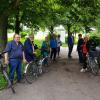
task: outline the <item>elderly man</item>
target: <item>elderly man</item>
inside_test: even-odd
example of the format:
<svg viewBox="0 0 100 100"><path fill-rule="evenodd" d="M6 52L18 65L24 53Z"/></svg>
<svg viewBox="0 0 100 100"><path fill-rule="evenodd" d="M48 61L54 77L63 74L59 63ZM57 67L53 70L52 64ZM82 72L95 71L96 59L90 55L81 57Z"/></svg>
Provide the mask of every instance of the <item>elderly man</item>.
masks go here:
<svg viewBox="0 0 100 100"><path fill-rule="evenodd" d="M8 52L5 54L5 64L9 64L10 70L9 77L11 81L12 85L13 84L14 76L15 70L17 74L17 81L20 82L21 80L21 72L22 60L26 61L25 60L23 49L23 46L21 42L20 41L20 35L16 34L13 36L13 40L7 43L5 50L6 51Z"/></svg>
<svg viewBox="0 0 100 100"><path fill-rule="evenodd" d="M34 50L35 49L37 48L34 46L34 34L29 34L28 38L25 40L24 44L25 58L27 61L28 62L30 62L34 60L35 53Z"/></svg>

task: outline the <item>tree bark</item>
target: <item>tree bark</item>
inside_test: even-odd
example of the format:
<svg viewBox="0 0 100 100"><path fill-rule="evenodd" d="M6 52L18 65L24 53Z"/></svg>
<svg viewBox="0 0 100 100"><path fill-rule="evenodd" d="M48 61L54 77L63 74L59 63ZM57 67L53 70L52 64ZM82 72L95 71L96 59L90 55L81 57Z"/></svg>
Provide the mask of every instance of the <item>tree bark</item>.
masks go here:
<svg viewBox="0 0 100 100"><path fill-rule="evenodd" d="M20 0L15 0L10 3L8 8L4 9L0 15L0 53L3 49L4 50L5 47L7 42L7 30L8 20L8 16L11 15L12 11L16 9L16 8L19 4Z"/></svg>
<svg viewBox="0 0 100 100"><path fill-rule="evenodd" d="M16 18L15 16L16 19L15 24L15 33L19 34L20 30L20 21L19 16L20 18L19 13L19 8L17 8Z"/></svg>
<svg viewBox="0 0 100 100"><path fill-rule="evenodd" d="M54 27L52 26L50 26L50 32L52 35L54 31Z"/></svg>
<svg viewBox="0 0 100 100"><path fill-rule="evenodd" d="M8 20L8 16L4 15L3 14L0 18L0 53L3 49L4 50L5 47L7 42L7 28Z"/></svg>
<svg viewBox="0 0 100 100"><path fill-rule="evenodd" d="M70 35L70 31L71 25L69 24L67 24L68 33L68 37Z"/></svg>

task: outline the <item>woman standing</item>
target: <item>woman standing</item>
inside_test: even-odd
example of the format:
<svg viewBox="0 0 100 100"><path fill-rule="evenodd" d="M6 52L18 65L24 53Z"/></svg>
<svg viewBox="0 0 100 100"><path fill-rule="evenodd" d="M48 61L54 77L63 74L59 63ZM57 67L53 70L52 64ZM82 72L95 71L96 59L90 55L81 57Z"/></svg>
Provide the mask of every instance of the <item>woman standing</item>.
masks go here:
<svg viewBox="0 0 100 100"><path fill-rule="evenodd" d="M86 58L88 51L89 53L89 38L90 37L86 36L84 38L83 46L82 44L82 49L83 61L83 67L80 72L85 72L87 69L87 61L86 63L87 58L87 56Z"/></svg>
<svg viewBox="0 0 100 100"><path fill-rule="evenodd" d="M50 41L51 55L50 56L51 60L53 57L53 61L56 61L56 57L57 49L57 42L56 37L53 33L52 39Z"/></svg>

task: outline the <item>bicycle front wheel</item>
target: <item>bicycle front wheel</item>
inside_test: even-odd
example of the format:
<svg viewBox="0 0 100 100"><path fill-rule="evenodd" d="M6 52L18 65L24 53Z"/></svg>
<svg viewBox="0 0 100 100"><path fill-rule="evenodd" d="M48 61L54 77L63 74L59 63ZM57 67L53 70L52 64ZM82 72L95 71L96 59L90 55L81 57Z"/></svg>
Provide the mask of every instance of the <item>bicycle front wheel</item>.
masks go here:
<svg viewBox="0 0 100 100"><path fill-rule="evenodd" d="M95 58L93 61L92 59L91 65L92 73L95 75L99 75L99 66Z"/></svg>
<svg viewBox="0 0 100 100"><path fill-rule="evenodd" d="M26 81L30 84L34 83L33 82L37 77L37 64L36 66L35 62L30 62L32 63L27 64L25 68L25 73L24 71Z"/></svg>

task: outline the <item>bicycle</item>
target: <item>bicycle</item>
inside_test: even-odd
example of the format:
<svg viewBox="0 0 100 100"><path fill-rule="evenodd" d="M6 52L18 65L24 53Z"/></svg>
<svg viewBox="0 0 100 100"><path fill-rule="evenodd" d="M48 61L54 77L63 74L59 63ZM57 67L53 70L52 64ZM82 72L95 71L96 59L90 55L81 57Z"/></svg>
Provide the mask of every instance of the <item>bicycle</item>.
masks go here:
<svg viewBox="0 0 100 100"><path fill-rule="evenodd" d="M99 69L98 58L97 51L90 51L87 56L87 65L88 71L90 71L95 75L99 75L99 71L100 67Z"/></svg>
<svg viewBox="0 0 100 100"><path fill-rule="evenodd" d="M3 65L1 59L4 57L2 55L7 52L4 52L0 53L0 70L7 82L9 87L15 95L15 90L8 76L7 71L6 69L8 65Z"/></svg>
<svg viewBox="0 0 100 100"><path fill-rule="evenodd" d="M24 74L26 81L30 84L32 84L34 80L38 78L38 76L39 76L44 73L44 67L49 65L49 56L45 56L47 57L42 58L44 57L36 58L35 59L35 60L29 63L25 66Z"/></svg>

